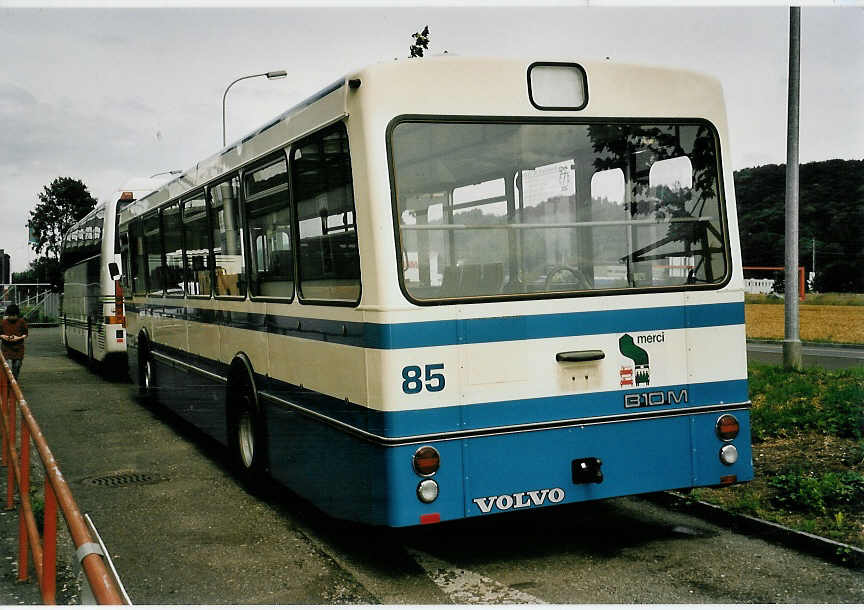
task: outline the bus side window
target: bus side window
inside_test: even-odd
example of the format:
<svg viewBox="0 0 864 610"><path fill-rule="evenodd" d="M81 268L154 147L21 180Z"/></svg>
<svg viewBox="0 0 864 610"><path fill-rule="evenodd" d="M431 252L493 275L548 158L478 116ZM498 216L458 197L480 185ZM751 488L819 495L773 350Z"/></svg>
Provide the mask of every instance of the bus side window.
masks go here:
<svg viewBox="0 0 864 610"><path fill-rule="evenodd" d="M293 251L291 235L291 215L286 158L280 153L279 157L270 160L263 166L246 172L244 176L244 197L249 236L250 258L250 292L252 296L261 297L292 298L294 293Z"/></svg>
<svg viewBox="0 0 864 610"><path fill-rule="evenodd" d="M238 196L239 192L239 179L235 176L213 186L209 189L212 221L212 243L215 262L215 275L214 294L218 296L246 296L244 265L243 240L241 227Z"/></svg>
<svg viewBox="0 0 864 610"><path fill-rule="evenodd" d="M182 241L182 230L179 205L175 203L163 208L162 215L163 241L165 262L164 272L166 293L169 296L183 296L184 291L183 276Z"/></svg>
<svg viewBox="0 0 864 610"><path fill-rule="evenodd" d="M118 232L117 236L118 240L118 250L121 256L121 267L122 271L121 280L123 286L127 293L131 295L131 276L132 266L131 261L130 232ZM129 229L131 231L131 224Z"/></svg>
<svg viewBox="0 0 864 610"><path fill-rule="evenodd" d="M130 223L129 229L130 241L130 258L131 264L129 273L133 294L138 295L145 295L147 291L146 280L146 273L147 265L146 256L144 248L144 239L142 234L140 221L136 219Z"/></svg>
<svg viewBox="0 0 864 610"><path fill-rule="evenodd" d="M144 271L147 278L147 294L161 296L164 287L160 222L160 217L157 212L143 219L144 249L146 253L146 264Z"/></svg>
<svg viewBox="0 0 864 610"><path fill-rule="evenodd" d="M211 255L209 241L209 228L206 201L202 191L183 201L182 206L183 239L184 253L184 277L187 295L209 297L211 293Z"/></svg>
<svg viewBox="0 0 864 610"><path fill-rule="evenodd" d="M359 256L356 231L356 221L348 140L345 125L341 123L311 136L292 148L292 189L297 209L299 232L298 266L300 295L303 299L352 303L359 300L361 286Z"/></svg>

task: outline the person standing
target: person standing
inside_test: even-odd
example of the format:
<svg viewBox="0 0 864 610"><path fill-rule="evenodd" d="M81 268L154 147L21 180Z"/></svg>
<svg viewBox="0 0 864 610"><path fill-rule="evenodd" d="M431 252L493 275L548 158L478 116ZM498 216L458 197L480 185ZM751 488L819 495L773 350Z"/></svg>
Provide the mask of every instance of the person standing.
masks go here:
<svg viewBox="0 0 864 610"><path fill-rule="evenodd" d="M16 381L18 381L25 351L24 341L28 334L28 326L26 320L20 317L20 308L14 303L8 306L5 313L7 317L0 322L0 340L2 340L2 354L9 363Z"/></svg>

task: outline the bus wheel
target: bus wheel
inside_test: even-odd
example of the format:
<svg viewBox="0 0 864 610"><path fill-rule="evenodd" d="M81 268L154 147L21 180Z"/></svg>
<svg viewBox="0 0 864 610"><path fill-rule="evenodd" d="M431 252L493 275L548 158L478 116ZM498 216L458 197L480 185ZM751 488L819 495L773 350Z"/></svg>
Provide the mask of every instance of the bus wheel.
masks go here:
<svg viewBox="0 0 864 610"><path fill-rule="evenodd" d="M64 340L64 346L66 351L67 357L73 358L74 354L74 350L69 346L68 339L68 327L64 326L63 336Z"/></svg>
<svg viewBox="0 0 864 610"><path fill-rule="evenodd" d="M156 396L156 371L153 367L153 361L148 357L141 363L140 372L138 378L138 395L145 401L150 402L154 400Z"/></svg>
<svg viewBox="0 0 864 610"><path fill-rule="evenodd" d="M250 489L257 492L263 490L263 484L267 478L267 433L263 415L250 387L245 387L229 393L230 404L228 433L232 464L239 476Z"/></svg>
<svg viewBox="0 0 864 610"><path fill-rule="evenodd" d="M142 336L139 340L138 365L138 395L143 400L149 402L155 399L156 389L156 374L154 365L150 355L146 339Z"/></svg>
<svg viewBox="0 0 864 610"><path fill-rule="evenodd" d="M142 377L141 383L142 395L147 398L152 398L155 392L155 373L152 360L148 357L143 364Z"/></svg>

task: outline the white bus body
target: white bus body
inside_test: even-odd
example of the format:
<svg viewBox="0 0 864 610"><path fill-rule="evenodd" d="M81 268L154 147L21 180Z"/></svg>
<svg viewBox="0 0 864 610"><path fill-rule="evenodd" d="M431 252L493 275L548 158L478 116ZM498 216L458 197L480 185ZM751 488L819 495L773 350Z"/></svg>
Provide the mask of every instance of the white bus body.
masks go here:
<svg viewBox="0 0 864 610"><path fill-rule="evenodd" d="M64 267L64 289L60 319L61 339L69 354L76 353L87 356L90 361L101 362L114 358L125 360L126 352L125 320L122 308L118 311L114 279L110 276L109 263L116 263L122 270L122 262L116 248L116 224L118 207L151 193L165 182L164 178L132 178L68 230L63 240L61 263Z"/></svg>
<svg viewBox="0 0 864 610"><path fill-rule="evenodd" d="M336 517L400 526L658 490L740 482L752 479L741 264L726 116L720 82L692 72L603 62L551 62L443 57L375 65L350 75L120 211L131 372L143 390L230 447L241 469L253 476L264 470Z"/></svg>

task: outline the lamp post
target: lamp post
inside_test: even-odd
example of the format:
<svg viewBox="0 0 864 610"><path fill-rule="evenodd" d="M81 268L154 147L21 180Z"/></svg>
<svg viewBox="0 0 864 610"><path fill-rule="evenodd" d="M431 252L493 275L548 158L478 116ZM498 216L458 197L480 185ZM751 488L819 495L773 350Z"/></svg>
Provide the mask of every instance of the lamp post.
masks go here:
<svg viewBox="0 0 864 610"><path fill-rule="evenodd" d="M280 70L243 76L231 82L226 88L223 94L222 105L222 124L223 148L226 144L226 120L225 103L227 94L230 88L239 81L252 78L266 76L270 80L286 77L288 73L284 70Z"/></svg>

